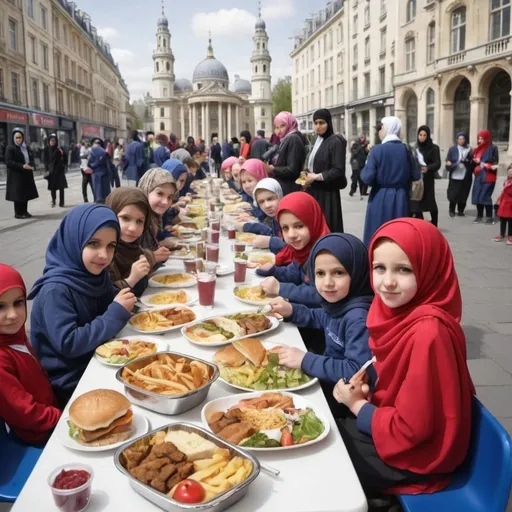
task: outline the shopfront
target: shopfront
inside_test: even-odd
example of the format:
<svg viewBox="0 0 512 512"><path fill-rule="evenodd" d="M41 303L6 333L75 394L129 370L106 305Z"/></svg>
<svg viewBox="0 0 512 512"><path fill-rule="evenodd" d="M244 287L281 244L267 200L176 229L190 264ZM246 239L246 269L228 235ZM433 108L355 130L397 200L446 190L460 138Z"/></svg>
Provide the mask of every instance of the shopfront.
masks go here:
<svg viewBox="0 0 512 512"><path fill-rule="evenodd" d="M111 142L114 142L116 139L116 130L112 128L105 127L104 130L104 136L106 141L107 139Z"/></svg>
<svg viewBox="0 0 512 512"><path fill-rule="evenodd" d="M85 140L90 142L94 138L98 137L103 139L103 128L97 125L81 124L79 128L80 140L81 141Z"/></svg>
<svg viewBox="0 0 512 512"><path fill-rule="evenodd" d="M11 135L14 128L18 127L23 129L24 133L27 134L28 116L26 113L15 111L10 109L0 108L0 162L4 162L4 153L7 145L11 144Z"/></svg>
<svg viewBox="0 0 512 512"><path fill-rule="evenodd" d="M34 156L40 160L42 159L43 152L44 148L47 144L49 136L53 133L57 133L58 123L58 119L55 117L36 113L32 113L30 116L29 138L28 136L29 146Z"/></svg>
<svg viewBox="0 0 512 512"><path fill-rule="evenodd" d="M77 139L76 134L76 126L75 122L69 119L59 118L59 125L58 136L60 145L67 150L71 147L71 144L76 143Z"/></svg>

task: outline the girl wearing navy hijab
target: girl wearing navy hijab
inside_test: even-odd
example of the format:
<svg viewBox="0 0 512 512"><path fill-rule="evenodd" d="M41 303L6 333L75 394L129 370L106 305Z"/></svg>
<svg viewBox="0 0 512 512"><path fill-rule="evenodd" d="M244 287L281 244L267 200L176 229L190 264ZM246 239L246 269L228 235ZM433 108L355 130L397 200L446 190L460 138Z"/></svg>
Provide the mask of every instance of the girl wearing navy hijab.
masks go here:
<svg viewBox="0 0 512 512"><path fill-rule="evenodd" d="M115 213L105 205L83 204L76 207L67 214L50 241L46 254L46 265L42 276L36 282L28 297L34 300L31 316L31 344L47 372L60 406L64 407L73 392L96 348L117 334L128 321L136 299L129 289L117 291L112 284L108 271L119 239L120 227Z"/></svg>
<svg viewBox="0 0 512 512"><path fill-rule="evenodd" d="M366 326L366 319L373 295L370 283L368 253L363 243L353 235L345 234L331 233L318 240L312 249L308 261L308 275L313 279L317 291L321 297L320 308L312 309L300 304L292 304L280 298L271 301L272 310L282 315L286 321L295 323L300 328L306 327L324 330L326 347L323 355L305 352L295 348L282 346L278 348L280 363L290 368L297 368L329 385L331 395L335 384L341 379L350 379L371 356L368 344L368 332Z"/></svg>

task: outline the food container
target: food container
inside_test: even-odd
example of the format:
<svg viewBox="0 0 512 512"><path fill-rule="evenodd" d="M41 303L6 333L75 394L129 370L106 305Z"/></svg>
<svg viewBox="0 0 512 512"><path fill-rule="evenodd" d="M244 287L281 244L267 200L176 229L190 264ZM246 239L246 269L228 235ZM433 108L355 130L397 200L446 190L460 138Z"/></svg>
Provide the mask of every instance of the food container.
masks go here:
<svg viewBox="0 0 512 512"><path fill-rule="evenodd" d="M247 492L250 484L255 480L260 471L259 461L252 455L229 443L200 427L189 423L174 423L158 428L153 431L125 444L118 449L114 456L114 462L117 469L128 478L130 487L146 499L150 501L158 507L169 512L186 510L206 512L213 511L217 512L225 510L243 498ZM122 463L122 452L134 444L152 436L161 430L182 430L195 433L215 444L220 448L229 449L233 455L252 461L253 471L243 482L220 494L212 500L205 503L191 504L184 504L173 499L134 478L124 467Z"/></svg>
<svg viewBox="0 0 512 512"><path fill-rule="evenodd" d="M77 463L70 463L56 468L48 477L48 482L57 508L63 512L80 512L86 508L90 500L92 483L94 476L93 469L88 465ZM80 470L88 472L90 476L88 480L82 485L78 487L70 489L57 489L52 486L56 478L62 470Z"/></svg>
<svg viewBox="0 0 512 512"><path fill-rule="evenodd" d="M220 374L217 365L199 358L191 357L181 353L169 351L164 351L155 354L137 359L128 363L118 370L116 374L116 379L124 385L124 391L129 400L134 404L164 415L177 415L185 412L195 407L206 400L210 387L218 378ZM128 383L121 377L123 369L126 367L133 371L140 369L158 359L158 355L163 355L166 354L173 356L183 357L189 362L196 360L208 366L210 370L210 381L198 389L182 395L165 395L154 393Z"/></svg>

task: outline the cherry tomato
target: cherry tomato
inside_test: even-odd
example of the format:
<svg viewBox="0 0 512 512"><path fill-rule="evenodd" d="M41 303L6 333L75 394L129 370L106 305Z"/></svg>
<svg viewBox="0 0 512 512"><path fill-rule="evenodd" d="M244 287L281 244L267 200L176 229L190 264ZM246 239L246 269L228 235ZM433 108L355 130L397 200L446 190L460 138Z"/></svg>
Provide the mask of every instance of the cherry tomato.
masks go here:
<svg viewBox="0 0 512 512"><path fill-rule="evenodd" d="M201 484L195 481L190 479L186 479L179 483L174 493L173 498L177 501L184 503L198 503L202 501L205 497L205 493L204 489Z"/></svg>
<svg viewBox="0 0 512 512"><path fill-rule="evenodd" d="M291 432L287 429L284 429L282 433L281 441L280 442L281 446L291 446L294 444L293 439Z"/></svg>

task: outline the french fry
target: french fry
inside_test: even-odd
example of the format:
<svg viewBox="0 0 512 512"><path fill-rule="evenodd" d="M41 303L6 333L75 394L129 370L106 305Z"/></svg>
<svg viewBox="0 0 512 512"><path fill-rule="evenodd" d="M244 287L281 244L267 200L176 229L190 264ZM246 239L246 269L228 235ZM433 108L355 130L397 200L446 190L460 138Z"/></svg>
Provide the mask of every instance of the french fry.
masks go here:
<svg viewBox="0 0 512 512"><path fill-rule="evenodd" d="M214 476L220 472L227 464L227 461L224 460L216 463L211 466L192 474L189 478L198 481L202 481L209 477Z"/></svg>
<svg viewBox="0 0 512 512"><path fill-rule="evenodd" d="M198 460L194 461L194 468L196 472L211 466L212 465L216 462L214 459L200 459L202 460Z"/></svg>
<svg viewBox="0 0 512 512"><path fill-rule="evenodd" d="M246 479L247 475L245 467L242 465L237 471L236 473L229 478L228 477L228 482L233 486L234 486L242 482Z"/></svg>
<svg viewBox="0 0 512 512"><path fill-rule="evenodd" d="M209 484L214 485L221 485L223 481L228 480L232 476L237 473L240 468L244 468L243 469L245 475L245 469L243 466L243 460L239 457L234 457L227 465L223 470L223 471L213 478L208 481Z"/></svg>
<svg viewBox="0 0 512 512"><path fill-rule="evenodd" d="M204 489L208 492L214 492L217 494L221 494L219 493L224 492L232 487L232 485L226 480L220 485L213 486L209 484L202 481L200 482Z"/></svg>
<svg viewBox="0 0 512 512"><path fill-rule="evenodd" d="M218 448L215 452L213 456L213 460L217 461L222 460L230 460L231 456L230 452L228 449L224 449Z"/></svg>

